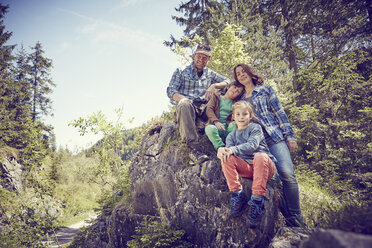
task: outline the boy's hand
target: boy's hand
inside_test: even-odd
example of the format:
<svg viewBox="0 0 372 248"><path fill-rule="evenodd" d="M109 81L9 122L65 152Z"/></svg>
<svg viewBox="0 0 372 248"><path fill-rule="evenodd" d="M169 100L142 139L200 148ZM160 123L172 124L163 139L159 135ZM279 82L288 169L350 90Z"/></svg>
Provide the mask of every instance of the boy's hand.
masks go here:
<svg viewBox="0 0 372 248"><path fill-rule="evenodd" d="M225 127L222 123L217 121L217 122L214 123L214 124L218 129L219 130L224 130L225 132Z"/></svg>
<svg viewBox="0 0 372 248"><path fill-rule="evenodd" d="M204 96L205 98L205 99L209 101L212 97L216 90L214 83L213 85L212 83L206 91Z"/></svg>

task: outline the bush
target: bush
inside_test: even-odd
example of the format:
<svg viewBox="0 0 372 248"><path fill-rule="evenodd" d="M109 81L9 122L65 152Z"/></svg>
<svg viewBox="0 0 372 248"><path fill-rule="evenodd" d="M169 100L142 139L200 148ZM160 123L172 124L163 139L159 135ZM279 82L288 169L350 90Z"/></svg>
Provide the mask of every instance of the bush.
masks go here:
<svg viewBox="0 0 372 248"><path fill-rule="evenodd" d="M366 234L372 234L372 206L364 201L358 201L354 195L344 196L337 196L330 190L326 189L320 185L320 175L314 171L301 169L297 174L300 190L301 209L307 224L311 228L327 228L338 229Z"/></svg>
<svg viewBox="0 0 372 248"><path fill-rule="evenodd" d="M135 231L137 235L133 235L133 240L127 241L127 246L131 248L145 248L160 247L164 248L169 247L179 247L177 248L186 247L192 247L192 244L187 242L182 239L186 231L180 230L176 230L172 229L170 225L162 223L153 219L155 218L153 217L146 216L144 220L141 222L140 226L136 227Z"/></svg>

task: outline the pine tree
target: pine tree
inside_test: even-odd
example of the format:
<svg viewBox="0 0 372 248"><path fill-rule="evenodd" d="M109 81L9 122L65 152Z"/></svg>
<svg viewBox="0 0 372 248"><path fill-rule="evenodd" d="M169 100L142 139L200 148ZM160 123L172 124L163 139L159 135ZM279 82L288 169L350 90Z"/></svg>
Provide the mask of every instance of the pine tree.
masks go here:
<svg viewBox="0 0 372 248"><path fill-rule="evenodd" d="M33 121L39 120L43 114L46 116L50 114L51 106L51 99L47 96L54 90L51 88L55 87L50 75L50 70L52 67L52 61L44 56L44 52L42 46L40 42L37 42L35 46L31 48L34 52L30 54L29 53L28 62L30 64L28 74L27 76L31 85L33 97L32 102L32 117Z"/></svg>

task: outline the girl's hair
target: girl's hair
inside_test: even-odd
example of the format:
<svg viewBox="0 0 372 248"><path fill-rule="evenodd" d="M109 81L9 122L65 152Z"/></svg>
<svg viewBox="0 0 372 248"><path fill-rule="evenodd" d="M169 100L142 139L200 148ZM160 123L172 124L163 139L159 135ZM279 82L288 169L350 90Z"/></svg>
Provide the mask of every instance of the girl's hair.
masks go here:
<svg viewBox="0 0 372 248"><path fill-rule="evenodd" d="M236 70L238 66L242 67L242 68L252 79L253 84L256 85L263 85L264 83L264 81L262 77L254 72L253 68L245 64L238 64L238 65L234 67L234 77L237 82L239 82L236 75Z"/></svg>
<svg viewBox="0 0 372 248"><path fill-rule="evenodd" d="M225 92L229 91L227 90L233 86L240 87L238 88L243 88L244 90L244 85L243 85L240 83L236 81L233 81L235 82L229 84L220 90L220 93L223 95L227 93ZM239 97L238 95L235 99L240 99L242 94L243 94L244 91L242 91L240 95L239 93Z"/></svg>
<svg viewBox="0 0 372 248"><path fill-rule="evenodd" d="M233 104L232 111L233 116L234 116L235 110L239 108L243 108L248 110L249 113L251 118L250 120L252 121L258 122L258 118L256 116L254 112L254 110L252 106L249 102L241 100Z"/></svg>

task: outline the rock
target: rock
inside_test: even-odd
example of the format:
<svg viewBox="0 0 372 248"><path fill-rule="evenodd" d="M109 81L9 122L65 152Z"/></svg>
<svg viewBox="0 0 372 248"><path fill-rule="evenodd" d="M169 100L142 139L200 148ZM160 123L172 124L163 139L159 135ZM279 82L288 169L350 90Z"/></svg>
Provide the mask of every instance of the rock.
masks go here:
<svg viewBox="0 0 372 248"><path fill-rule="evenodd" d="M14 190L18 192L22 191L22 166L17 162L16 158L9 153L10 154L0 154L0 158L2 158L2 160L0 160L0 175L3 180L2 181L1 186L10 191Z"/></svg>
<svg viewBox="0 0 372 248"><path fill-rule="evenodd" d="M269 246L269 248L290 248L299 247L300 243L311 235L312 231L313 230L296 227L280 227L277 232L275 236L272 240Z"/></svg>
<svg viewBox="0 0 372 248"><path fill-rule="evenodd" d="M315 248L313 247L320 248L368 248L372 247L372 235L365 235L348 232L337 230L327 229L329 230L319 229L312 234L309 238L301 243L299 247L302 248Z"/></svg>
<svg viewBox="0 0 372 248"><path fill-rule="evenodd" d="M197 247L267 247L275 232L275 224L278 217L278 211L279 193L272 181L268 184L265 205L265 213L261 225L253 230L249 225L247 212L241 217L235 220L227 219L230 208L230 199L228 189L218 159L216 159L214 150L209 151L210 160L200 165L190 167L187 147L175 139L176 131L176 125L171 122L163 125L161 129L144 136L139 154L133 158L129 171L131 180L132 200L132 205L130 206L123 202L115 207L110 218L106 223L106 228L109 238L108 247L126 247L126 243L135 233L135 228L146 215L154 216L163 222L168 223L175 227L179 227L186 231L187 241L192 243ZM248 179L241 179L245 190L250 197L252 180ZM107 246L88 246L92 247L105 247Z"/></svg>

